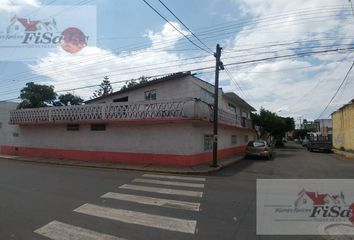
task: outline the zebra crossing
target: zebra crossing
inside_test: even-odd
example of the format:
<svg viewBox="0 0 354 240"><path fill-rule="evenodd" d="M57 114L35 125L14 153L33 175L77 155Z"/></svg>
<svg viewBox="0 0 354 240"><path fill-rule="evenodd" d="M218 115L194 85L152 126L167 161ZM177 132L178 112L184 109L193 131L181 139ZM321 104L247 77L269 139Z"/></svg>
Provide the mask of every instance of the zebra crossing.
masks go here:
<svg viewBox="0 0 354 240"><path fill-rule="evenodd" d="M114 191L103 194L100 198L119 202L119 201L146 206L153 206L158 208L173 209L176 211L189 211L197 213L200 211L200 201L203 196L203 190L205 186L206 178L169 175L151 174L144 174L138 178L133 179L131 183L121 185ZM117 207L106 206L90 203L86 203L72 210L74 214L78 214L84 216L97 218L97 222L101 219L112 221L118 224L131 224L146 227L152 230L157 229L194 235L196 232L197 220L182 218L177 214L173 215L172 211L168 216L149 213L147 212L129 209L125 209L121 204ZM71 223L54 220L35 230L34 233L53 240L68 240L72 239L79 240L123 240L127 237L115 236L102 232L94 231Z"/></svg>

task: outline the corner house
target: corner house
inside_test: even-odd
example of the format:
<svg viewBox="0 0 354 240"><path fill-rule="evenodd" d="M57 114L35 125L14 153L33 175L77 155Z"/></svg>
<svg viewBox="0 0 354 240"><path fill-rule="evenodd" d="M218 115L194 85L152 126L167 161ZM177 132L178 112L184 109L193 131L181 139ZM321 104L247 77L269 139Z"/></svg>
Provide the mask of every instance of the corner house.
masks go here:
<svg viewBox="0 0 354 240"><path fill-rule="evenodd" d="M196 77L188 72L171 75L140 84L131 88L119 91L106 96L87 101L85 105L77 106L55 107L15 110L16 105L9 103L0 103L0 150L2 154L35 156L72 159L79 160L108 161L132 163L149 163L171 165L190 166L211 161L212 139L212 124L213 114L212 107L214 86ZM218 157L224 157L243 151L246 143L256 135L250 119L250 112L256 110L234 93L224 93L219 88L219 146Z"/></svg>

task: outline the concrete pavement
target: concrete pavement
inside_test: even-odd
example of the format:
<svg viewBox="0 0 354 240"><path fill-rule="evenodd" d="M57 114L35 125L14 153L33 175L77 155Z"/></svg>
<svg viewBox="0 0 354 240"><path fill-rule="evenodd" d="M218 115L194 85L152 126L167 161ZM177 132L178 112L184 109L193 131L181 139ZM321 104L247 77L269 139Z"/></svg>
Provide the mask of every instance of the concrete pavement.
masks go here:
<svg viewBox="0 0 354 240"><path fill-rule="evenodd" d="M324 239L320 236L255 236L256 222L256 178L352 178L354 174L354 161L346 160L334 154L310 153L296 145L289 145L284 149L278 149L274 160L270 161L247 159L215 173L204 175L193 176L166 174L161 175L108 169L80 168L59 165L39 164L6 160L0 161L0 239L59 239L57 232L65 239L72 237L86 236L82 239L222 239L259 239L263 240L278 239Z"/></svg>
<svg viewBox="0 0 354 240"><path fill-rule="evenodd" d="M213 172L218 171L235 163L242 160L244 158L244 154L237 154L218 160L218 167L211 167L210 164L212 163L206 163L194 166L189 167L189 166L184 167L182 166L170 166L147 164L138 164L116 163L110 162L88 161L83 161L66 159L46 158L40 157L18 156L6 155L0 154L0 159L26 162L30 162L46 164L63 165L70 166L83 167L98 168L120 170L138 171L145 172L167 173L176 174L205 174Z"/></svg>

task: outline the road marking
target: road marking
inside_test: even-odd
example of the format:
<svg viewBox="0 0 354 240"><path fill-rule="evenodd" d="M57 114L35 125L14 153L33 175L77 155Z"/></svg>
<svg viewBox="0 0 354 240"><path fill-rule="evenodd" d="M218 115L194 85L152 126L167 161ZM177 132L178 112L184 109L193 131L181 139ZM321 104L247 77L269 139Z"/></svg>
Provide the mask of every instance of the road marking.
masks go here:
<svg viewBox="0 0 354 240"><path fill-rule="evenodd" d="M196 197L202 197L203 193L203 192L192 191L184 190L166 189L167 188L150 187L137 185L125 184L121 186L118 188L136 190L141 191L158 193L165 194L174 195L178 195Z"/></svg>
<svg viewBox="0 0 354 240"><path fill-rule="evenodd" d="M204 184L195 183L191 183L179 182L166 181L151 179L134 179L133 182L148 183L159 184L163 185L178 186L189 187L200 188L204 188Z"/></svg>
<svg viewBox="0 0 354 240"><path fill-rule="evenodd" d="M195 211L199 211L200 205L200 203L181 201L166 199L156 198L126 194L117 193L109 192L100 197L105 198L107 198L119 200L132 202L149 205L159 206L173 208L188 210Z"/></svg>
<svg viewBox="0 0 354 240"><path fill-rule="evenodd" d="M203 178L186 177L185 177L169 175L165 175L151 174L144 174L143 177L157 178L174 179L179 180L183 180L200 181L204 181L207 179Z"/></svg>
<svg viewBox="0 0 354 240"><path fill-rule="evenodd" d="M76 212L98 217L109 219L131 224L143 225L144 226L162 229L171 231L175 231L194 234L195 232L196 224L196 220L188 220L176 218L162 216L143 213L134 211L104 207L92 204L85 204L74 210Z"/></svg>
<svg viewBox="0 0 354 240"><path fill-rule="evenodd" d="M56 221L52 221L46 225L34 231L34 232L38 234L54 240L69 240L67 239L76 240L124 240L124 239L109 235L100 233L79 227L71 225Z"/></svg>

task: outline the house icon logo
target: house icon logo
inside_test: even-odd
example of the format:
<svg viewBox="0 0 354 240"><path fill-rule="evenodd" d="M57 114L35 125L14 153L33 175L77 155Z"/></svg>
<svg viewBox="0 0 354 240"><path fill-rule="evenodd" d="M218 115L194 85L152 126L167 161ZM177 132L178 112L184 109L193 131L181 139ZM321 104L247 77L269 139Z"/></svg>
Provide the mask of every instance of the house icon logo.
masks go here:
<svg viewBox="0 0 354 240"><path fill-rule="evenodd" d="M307 191L303 189L299 192L297 200L295 202L295 207L299 208L302 207L309 207L315 205L332 205L330 204L339 205L345 205L345 201L343 191L338 194L331 195L329 194L321 194L317 192L313 192Z"/></svg>
<svg viewBox="0 0 354 240"><path fill-rule="evenodd" d="M57 23L54 18L47 20L32 20L28 18L24 18L18 17L15 14L10 20L10 22L6 30L7 35L6 39L19 39L21 40L20 44L32 48L44 48L60 46L64 50L70 53L74 53L78 52L87 46L87 42L88 38L81 30L75 27L69 27L60 32L58 29Z"/></svg>
<svg viewBox="0 0 354 240"><path fill-rule="evenodd" d="M26 32L36 32L40 31L53 32L58 32L57 25L55 19L53 18L50 20L46 21L32 20L25 18L20 18L15 15L14 15L10 21L10 23L8 26L6 31L8 35L12 35L19 34Z"/></svg>
<svg viewBox="0 0 354 240"><path fill-rule="evenodd" d="M298 194L298 196L294 204L295 208L300 209L311 209L311 213L308 217L313 218L331 219L333 220L337 218L348 218L350 222L354 225L354 203L348 205L345 200L345 197L342 191L338 194L320 193L311 191L307 191L303 188Z"/></svg>

